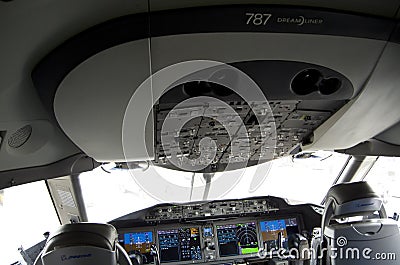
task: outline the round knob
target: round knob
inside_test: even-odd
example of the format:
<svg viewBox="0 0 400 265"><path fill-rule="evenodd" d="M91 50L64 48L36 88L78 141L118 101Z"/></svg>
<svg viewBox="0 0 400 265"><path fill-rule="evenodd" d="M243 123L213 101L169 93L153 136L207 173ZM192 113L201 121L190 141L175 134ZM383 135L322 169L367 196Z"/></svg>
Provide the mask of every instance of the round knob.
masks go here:
<svg viewBox="0 0 400 265"><path fill-rule="evenodd" d="M214 243L210 243L207 247L208 250L215 250L215 244Z"/></svg>

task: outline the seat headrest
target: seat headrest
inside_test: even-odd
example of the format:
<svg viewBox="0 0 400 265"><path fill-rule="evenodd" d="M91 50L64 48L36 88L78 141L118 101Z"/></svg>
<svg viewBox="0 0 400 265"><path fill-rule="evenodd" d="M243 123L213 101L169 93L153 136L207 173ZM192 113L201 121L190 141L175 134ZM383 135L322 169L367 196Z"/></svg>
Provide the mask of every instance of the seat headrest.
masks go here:
<svg viewBox="0 0 400 265"><path fill-rule="evenodd" d="M116 229L111 225L107 224L85 223L76 223L72 224L67 224L62 226L52 233L50 235L43 250L35 261L34 265L53 265L57 264L74 265L80 264L85 265L91 264L124 265L132 265L130 258L123 247L118 244L118 235Z"/></svg>
<svg viewBox="0 0 400 265"><path fill-rule="evenodd" d="M93 246L107 249L111 251L114 250L118 235L116 229L112 226L107 224L85 223L77 223L73 224L68 224L64 225L59 228L53 233L49 237L44 251L48 252L54 249L71 246Z"/></svg>
<svg viewBox="0 0 400 265"><path fill-rule="evenodd" d="M361 215L368 215L376 211L380 211L382 214L386 215L383 207L383 203L381 199L372 189L367 182L355 182L353 183L344 183L338 184L332 187L328 192L326 201L325 214L327 218L337 218L354 216Z"/></svg>
<svg viewBox="0 0 400 265"><path fill-rule="evenodd" d="M338 205L340 205L348 202L366 198L380 198L373 190L367 182L353 182L351 183L344 183L338 184L330 188L327 194L327 198L333 198Z"/></svg>

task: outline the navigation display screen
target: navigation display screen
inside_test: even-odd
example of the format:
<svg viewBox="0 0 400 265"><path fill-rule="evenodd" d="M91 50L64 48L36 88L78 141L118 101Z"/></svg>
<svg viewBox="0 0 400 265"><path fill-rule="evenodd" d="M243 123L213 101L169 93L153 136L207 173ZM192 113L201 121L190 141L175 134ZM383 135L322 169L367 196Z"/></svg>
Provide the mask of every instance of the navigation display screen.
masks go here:
<svg viewBox="0 0 400 265"><path fill-rule="evenodd" d="M130 257L133 258L133 255L141 254L144 264L151 263L153 262L153 258L150 254L151 249L151 245L154 244L153 236L153 232L149 231L141 232L125 233L119 236L119 241L124 247Z"/></svg>
<svg viewBox="0 0 400 265"><path fill-rule="evenodd" d="M220 257L232 256L237 255L244 255L256 253L260 250L259 249L257 235L256 222L246 222L244 223L233 224L223 225L216 225L219 250Z"/></svg>
<svg viewBox="0 0 400 265"><path fill-rule="evenodd" d="M175 229L161 230L157 231L158 235L159 243L160 258L161 262L174 262L194 260L202 260L202 256L200 240L200 233L199 228L181 228Z"/></svg>
<svg viewBox="0 0 400 265"><path fill-rule="evenodd" d="M277 250L281 247L288 250L289 249L288 244L288 238L293 234L299 233L299 228L297 218L288 218L286 219L268 220L260 222L260 227L262 238L263 244L267 249L267 251ZM281 240L281 242L278 241Z"/></svg>

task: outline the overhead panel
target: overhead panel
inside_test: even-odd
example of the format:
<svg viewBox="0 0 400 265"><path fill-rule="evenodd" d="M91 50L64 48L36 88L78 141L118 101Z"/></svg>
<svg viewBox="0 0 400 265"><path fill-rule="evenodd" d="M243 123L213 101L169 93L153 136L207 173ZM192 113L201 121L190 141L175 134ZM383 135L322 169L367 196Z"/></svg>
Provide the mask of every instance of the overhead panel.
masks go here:
<svg viewBox="0 0 400 265"><path fill-rule="evenodd" d="M228 165L239 161L232 169L252 165L297 152L316 141L321 142L320 149L331 149L335 142L317 138L313 132L332 117L336 112L361 93L393 30L395 22L390 19L326 10L310 9L308 5L298 8L269 5L241 5L237 3L228 6L216 5L207 6L194 4L181 9L164 8L161 2L155 0L151 6L155 10L151 14L151 64L153 74L159 76L177 74L175 85L166 82L165 87L153 86L153 94L157 95L158 103L155 108L156 164L175 169L186 169L191 166L194 172L208 172L226 170ZM200 74L200 65L205 61L224 64L251 78L265 97L268 111L265 117L274 128L268 144L264 145L257 121L252 120L251 102L245 99L236 89L245 89L229 74L203 70L209 74ZM251 136L247 135L247 142L240 141L238 133L231 135L225 127L228 122L214 120L194 113L208 112L212 105L193 99L202 97L213 97L229 105L240 118L244 131L252 132ZM194 68L187 76L179 75L181 65ZM180 127L174 119L187 120L185 125ZM235 155L232 150L236 144L239 151ZM359 139L352 139L355 143L363 137L362 132ZM200 145L203 138L208 139L209 145L205 141ZM250 88L243 94L251 93ZM220 85L225 80L225 87ZM180 102L191 102L184 105Z"/></svg>
<svg viewBox="0 0 400 265"><path fill-rule="evenodd" d="M173 156L178 156L180 163L186 163L188 168L192 167L196 171L208 172L225 170L229 164L235 163L230 169L236 169L244 166L250 166L299 151L300 143L313 141L313 131L317 128L339 109L352 97L354 90L349 80L340 74L324 67L299 62L279 61L232 62L231 75L244 73L256 83L261 93L269 96L265 102L249 101L243 95L252 94L251 87L239 89L238 84L233 83L226 87L211 81L197 81L185 82L170 89L160 98L156 107L156 157L155 161L157 165L178 169L185 166L174 162ZM206 69L212 74L204 74L204 76L216 75L227 79L227 69L217 69ZM233 133L229 131L234 114L238 116L237 124ZM215 142L215 154L210 151L213 145L202 144L205 138ZM333 85L326 86L325 81L333 79L337 80L337 86ZM309 76L311 68L317 76L314 80ZM315 81L314 88L310 90L308 85L310 81ZM217 98L216 104L211 103L210 98ZM228 79L227 84L235 78ZM180 102L191 102L187 105ZM211 97L205 101L203 97ZM225 109L232 109L231 113Z"/></svg>
<svg viewBox="0 0 400 265"><path fill-rule="evenodd" d="M33 81L47 107L54 110L55 117L65 134L84 152L98 161L124 161L153 160L159 165L190 171L218 171L226 168L221 161L239 162L230 170L294 153L318 143L319 149L330 149L336 144L324 133L314 134L315 130L325 125L328 131L352 103L357 105L357 97L363 94L365 85L379 60L396 25L393 15L385 9L377 10L375 16L370 16L373 7L356 13L338 11L343 2L321 9L315 8L315 3L307 2L301 7L253 4L213 5L183 4L174 8L163 8L159 1L150 2L150 12L135 13L106 21L84 31L65 42L46 57L33 72ZM362 131L342 145L352 146L368 136ZM80 53L70 53L80 47ZM51 73L54 79L45 79ZM197 167L190 169L188 162ZM56 65L63 65L54 71ZM240 155L232 154L236 150Z"/></svg>

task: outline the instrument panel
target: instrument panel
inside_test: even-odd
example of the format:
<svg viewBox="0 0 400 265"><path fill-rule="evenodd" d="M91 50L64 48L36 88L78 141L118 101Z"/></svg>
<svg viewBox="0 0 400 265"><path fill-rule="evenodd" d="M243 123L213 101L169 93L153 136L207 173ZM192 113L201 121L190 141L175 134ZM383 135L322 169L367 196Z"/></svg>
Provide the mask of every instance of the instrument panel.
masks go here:
<svg viewBox="0 0 400 265"><path fill-rule="evenodd" d="M278 205L273 201L266 198L262 198L258 199L238 200L218 201L207 203L198 203L187 205L172 205L156 207L147 213L145 217L146 221L158 221L179 219L216 217L219 216L224 216L237 215L249 213L260 213L280 210L279 209Z"/></svg>
<svg viewBox="0 0 400 265"><path fill-rule="evenodd" d="M258 253L259 249L257 231L255 222L244 222L242 223L236 223L216 226L217 236L217 240L219 252L219 256L222 257L244 255L249 255L253 254Z"/></svg>
<svg viewBox="0 0 400 265"><path fill-rule="evenodd" d="M133 228L129 229L123 229L119 231L119 242L133 259L138 255L143 255L143 264L153 263L154 259L154 255L158 255L161 264L173 264L177 263L181 264L209 262L214 261L238 260L246 258L258 258L260 251L266 251L270 256L281 249L289 250L289 239L291 236L301 232L303 228L301 215L299 215L277 217L273 219L263 218L257 218L253 219L245 218L239 218L234 220L224 221L213 221L205 224L177 225L164 225L152 227L142 227L138 229ZM157 249L158 253L152 253L152 248Z"/></svg>
<svg viewBox="0 0 400 265"><path fill-rule="evenodd" d="M234 264L246 262L275 259L282 253L290 253L291 248L297 245L295 241L302 237L310 244L313 228L320 226L322 207L310 204L291 205L285 199L269 196L239 199L195 202L183 204L162 204L128 214L109 222L116 227L119 234L119 242L125 249L135 265L146 264L169 264L167 265L208 263L215 264Z"/></svg>
<svg viewBox="0 0 400 265"><path fill-rule="evenodd" d="M157 230L158 242L158 246L160 257L160 261L163 263L171 262L190 261L198 261L203 259L201 248L200 235L200 229L197 227L186 227L184 228L178 228L162 230Z"/></svg>
<svg viewBox="0 0 400 265"><path fill-rule="evenodd" d="M118 238L119 242L124 248L132 260L138 256L140 256L143 264L153 263L154 259L152 252L152 247L155 243L154 237L154 233L152 229L150 230L138 231L133 228L132 232L120 233Z"/></svg>

